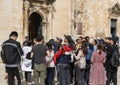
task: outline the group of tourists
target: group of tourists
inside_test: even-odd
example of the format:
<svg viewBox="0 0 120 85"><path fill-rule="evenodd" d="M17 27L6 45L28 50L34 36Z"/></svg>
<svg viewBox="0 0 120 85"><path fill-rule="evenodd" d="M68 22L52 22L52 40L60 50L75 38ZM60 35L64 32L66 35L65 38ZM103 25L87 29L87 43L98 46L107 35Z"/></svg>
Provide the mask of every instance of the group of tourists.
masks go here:
<svg viewBox="0 0 120 85"><path fill-rule="evenodd" d="M62 39L58 37L55 38L57 39L51 39L47 42L44 41L44 37L42 35L37 37L33 41L34 43L30 40L28 35L23 43L22 47L19 42L15 40L17 40L18 35L16 31L14 31L9 35L9 39L2 44L1 58L5 64L6 71L6 75L8 80L8 85L15 85L15 77L17 80L18 85L21 85L21 76L24 71L25 82L26 80L26 85L32 85L32 75L34 79L34 85L54 85L56 81L55 80L55 73L58 83L58 85L109 85L113 82L113 85L117 85L117 73L119 65L119 53L118 38L116 37L106 37L105 39L97 38L92 38L92 39L88 36L84 37L80 36L76 40L75 42L70 35L64 35L64 39ZM23 71L20 76L20 69Z"/></svg>

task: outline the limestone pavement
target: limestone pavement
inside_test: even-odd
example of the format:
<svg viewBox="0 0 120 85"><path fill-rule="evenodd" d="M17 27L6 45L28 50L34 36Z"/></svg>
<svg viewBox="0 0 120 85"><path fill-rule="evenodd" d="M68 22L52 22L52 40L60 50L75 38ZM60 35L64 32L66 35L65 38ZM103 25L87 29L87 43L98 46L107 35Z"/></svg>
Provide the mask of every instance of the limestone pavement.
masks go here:
<svg viewBox="0 0 120 85"><path fill-rule="evenodd" d="M5 75L5 69L3 64L1 62L0 65L0 85L7 85L7 80L4 79ZM120 85L120 69L119 67L118 76L118 85Z"/></svg>

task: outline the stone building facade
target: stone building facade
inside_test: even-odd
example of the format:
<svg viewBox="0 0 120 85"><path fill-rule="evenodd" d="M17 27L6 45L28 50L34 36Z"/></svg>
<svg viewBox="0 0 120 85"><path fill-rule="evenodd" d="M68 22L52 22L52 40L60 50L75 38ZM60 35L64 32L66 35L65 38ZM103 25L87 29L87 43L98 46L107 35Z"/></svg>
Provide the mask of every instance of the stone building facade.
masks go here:
<svg viewBox="0 0 120 85"><path fill-rule="evenodd" d="M79 33L85 36L86 35L93 37L102 37L102 38L106 36L120 36L120 29L119 31L120 25L120 0L90 0L92 1L88 0L75 0L74 11L75 9L74 14L75 14L74 21L76 25L75 29L77 30L72 33L75 34L79 34L78 30L82 31Z"/></svg>
<svg viewBox="0 0 120 85"><path fill-rule="evenodd" d="M0 0L0 45L4 40L8 39L9 35L12 30L15 30L19 32L19 40L23 41L22 40L23 36L23 0Z"/></svg>
<svg viewBox="0 0 120 85"><path fill-rule="evenodd" d="M33 0L0 0L0 35L1 33L0 41L0 45L4 40L8 39L8 36L10 32L14 30L18 31L19 35L19 39L17 40L23 41L25 36L29 35L31 40L32 39L33 39L39 35L41 35L43 34L45 38L45 40L50 40L48 39L53 38L57 36L62 36L62 38L64 34L70 34L71 18L71 1L69 0Z"/></svg>
<svg viewBox="0 0 120 85"><path fill-rule="evenodd" d="M64 34L69 34L76 38L76 36L81 35L85 36L86 35L93 37L98 37L113 36L115 35L120 36L120 29L119 31L120 25L120 0L72 0L0 0L0 35L1 33L0 40L0 45L4 40L8 39L8 36L11 31L14 30L18 31L19 35L19 39L21 42L23 41L25 36L28 35L30 36L30 40L38 36L43 34L45 36L45 40L49 40L50 38L54 38L57 36L63 37Z"/></svg>

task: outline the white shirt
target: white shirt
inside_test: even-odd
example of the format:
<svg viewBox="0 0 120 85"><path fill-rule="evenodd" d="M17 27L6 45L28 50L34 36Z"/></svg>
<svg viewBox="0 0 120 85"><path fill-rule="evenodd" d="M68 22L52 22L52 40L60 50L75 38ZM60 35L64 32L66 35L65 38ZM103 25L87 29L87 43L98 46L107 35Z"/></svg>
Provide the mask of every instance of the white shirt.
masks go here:
<svg viewBox="0 0 120 85"><path fill-rule="evenodd" d="M48 66L47 64L47 67L55 67L55 65L53 59L54 55L54 51L52 49L51 56L51 57L46 56L46 61L51 61Z"/></svg>
<svg viewBox="0 0 120 85"><path fill-rule="evenodd" d="M22 68L23 71L34 71L31 69L32 65L32 60L26 58L27 52L28 54L31 50L33 48L29 46L25 46L22 48L24 53L23 57Z"/></svg>

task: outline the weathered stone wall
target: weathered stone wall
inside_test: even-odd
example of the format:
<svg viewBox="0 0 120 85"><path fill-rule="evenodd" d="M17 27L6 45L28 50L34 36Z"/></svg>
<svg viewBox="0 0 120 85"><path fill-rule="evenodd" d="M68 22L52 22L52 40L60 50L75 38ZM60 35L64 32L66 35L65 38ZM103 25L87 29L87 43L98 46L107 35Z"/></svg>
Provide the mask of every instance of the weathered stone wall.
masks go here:
<svg viewBox="0 0 120 85"><path fill-rule="evenodd" d="M117 2L116 0L90 0L92 1L88 0L81 0L80 12L81 10L82 14L80 16L80 22L84 23L83 24L83 35L88 35L94 37L100 36L101 37L110 36L110 18L108 9L112 8ZM117 33L118 37L120 34L120 30L119 32L120 25L118 24L117 27ZM116 23L120 23L120 20L118 20L118 22ZM119 1L120 1L120 0L117 0Z"/></svg>
<svg viewBox="0 0 120 85"><path fill-rule="evenodd" d="M112 8L117 2L116 0L80 0L80 4L79 8L81 12L80 13L78 20L78 21L83 23L82 27L82 31L84 37L86 35L94 37L99 36L101 37L110 36L110 17L108 9ZM22 42L24 38L23 33L23 0L0 0L0 37L0 45L4 40L8 39L8 37L9 33L13 30L15 30L19 32L19 40ZM52 26L52 30L50 34L52 33L52 37L51 35L49 35L53 38L57 36L63 37L64 34L72 34L72 36L76 36L78 30L72 28L73 24L72 22L73 16L71 8L71 5L74 3L71 3L71 0L56 0L55 4L54 2L53 4L55 8L55 12L53 13L53 17L51 21L52 21L51 26ZM120 36L120 29L119 31L120 25L120 19L118 16L117 27L117 35ZM117 1L120 2L120 0Z"/></svg>
<svg viewBox="0 0 120 85"><path fill-rule="evenodd" d="M8 37L11 31L15 30L18 31L19 35L19 36L18 40L22 42L24 40L23 19L24 18L23 13L23 0L0 0L0 30L1 28L0 33L2 37L0 37L0 45L4 40L8 39ZM66 0L60 1L62 0L56 0L55 4L54 2L55 10L55 11L53 15L52 22L52 28L53 26L52 33L52 37L61 36L63 36L65 34L70 34L71 32L70 33L71 23L71 0Z"/></svg>
<svg viewBox="0 0 120 85"><path fill-rule="evenodd" d="M4 40L8 39L8 37L11 31L15 30L19 32L19 38L18 40L22 41L23 37L22 35L23 29L23 0L0 0L0 46L1 44Z"/></svg>
<svg viewBox="0 0 120 85"><path fill-rule="evenodd" d="M56 2L54 4L56 12L54 12L53 19L53 37L60 36L61 37L62 35L62 38L64 34L71 34L70 30L71 26L71 0L56 0Z"/></svg>

